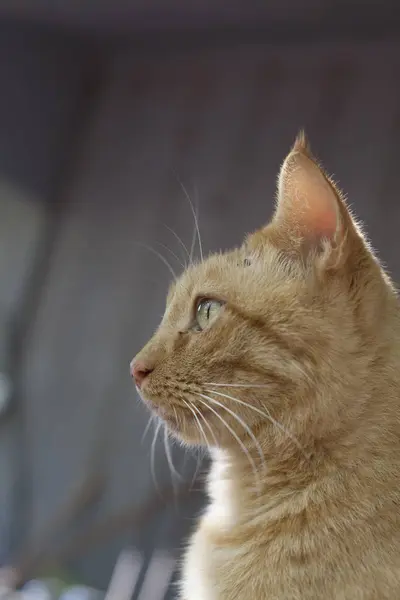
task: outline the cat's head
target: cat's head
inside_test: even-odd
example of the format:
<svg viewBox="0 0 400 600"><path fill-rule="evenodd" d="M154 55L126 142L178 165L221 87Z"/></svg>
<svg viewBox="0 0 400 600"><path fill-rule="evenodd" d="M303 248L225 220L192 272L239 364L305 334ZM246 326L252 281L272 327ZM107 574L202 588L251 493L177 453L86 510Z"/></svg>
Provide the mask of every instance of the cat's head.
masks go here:
<svg viewBox="0 0 400 600"><path fill-rule="evenodd" d="M212 255L200 263L191 265L172 286L168 295L164 317L153 337L132 362L131 369L143 399L177 436L189 443L216 445L223 447L249 442L263 430L274 444L289 445L298 440L306 444L336 427L343 418L343 404L349 394L359 394L360 378L367 374L372 360L368 350L390 287L338 190L311 156L304 137L300 134L286 159L279 174L276 211L270 223L246 238L242 246L232 251ZM359 405L358 401L345 408L349 415Z"/></svg>

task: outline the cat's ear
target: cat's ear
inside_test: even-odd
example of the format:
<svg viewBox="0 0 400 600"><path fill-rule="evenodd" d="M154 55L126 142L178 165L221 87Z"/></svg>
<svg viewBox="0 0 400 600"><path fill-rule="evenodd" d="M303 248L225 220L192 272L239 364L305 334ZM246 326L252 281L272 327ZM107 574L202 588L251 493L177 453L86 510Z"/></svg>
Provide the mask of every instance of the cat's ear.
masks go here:
<svg viewBox="0 0 400 600"><path fill-rule="evenodd" d="M352 221L340 193L312 156L304 134L302 131L297 138L293 147L283 163L278 179L277 202L276 210L271 224L266 228L281 247L291 253L330 255L328 261L332 266L337 264L344 255L344 247L349 227Z"/></svg>

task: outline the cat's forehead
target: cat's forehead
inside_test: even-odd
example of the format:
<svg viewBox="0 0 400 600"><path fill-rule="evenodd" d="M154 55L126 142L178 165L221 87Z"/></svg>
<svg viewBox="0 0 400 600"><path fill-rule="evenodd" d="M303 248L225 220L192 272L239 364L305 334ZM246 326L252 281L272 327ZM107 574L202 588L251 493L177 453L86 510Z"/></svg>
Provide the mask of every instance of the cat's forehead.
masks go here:
<svg viewBox="0 0 400 600"><path fill-rule="evenodd" d="M236 250L225 253L214 254L202 262L189 266L185 271L170 287L167 297L167 311L172 317L176 311L181 310L183 305L198 295L211 295L215 297L226 295L231 288L233 282L232 278L241 258L241 252Z"/></svg>
<svg viewBox="0 0 400 600"><path fill-rule="evenodd" d="M249 247L243 247L232 251L212 255L201 263L191 265L172 285L168 294L163 324L169 327L183 326L193 312L196 301L203 297L211 298L233 304L237 307L244 307L248 311L261 316L278 311L283 314L286 305L291 305L296 301L296 297L303 294L303 278L299 278L292 270L287 268L287 264L279 260L277 251L272 247L265 247L261 253L249 252Z"/></svg>

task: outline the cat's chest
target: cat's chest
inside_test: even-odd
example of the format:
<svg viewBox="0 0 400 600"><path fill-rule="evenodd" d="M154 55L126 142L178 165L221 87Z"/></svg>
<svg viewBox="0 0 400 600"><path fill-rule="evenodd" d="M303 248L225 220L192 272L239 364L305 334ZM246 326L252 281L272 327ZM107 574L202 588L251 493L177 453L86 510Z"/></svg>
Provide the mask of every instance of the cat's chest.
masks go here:
<svg viewBox="0 0 400 600"><path fill-rule="evenodd" d="M205 533L204 527L200 525L196 532L192 537L185 555L182 576L182 600L218 600L218 593L216 589L214 578L211 577L213 569L214 557L214 549L211 544Z"/></svg>
<svg viewBox="0 0 400 600"><path fill-rule="evenodd" d="M243 543L229 545L221 543L227 532L235 528L237 507L233 500L235 496L230 478L226 477L226 468L220 452L214 459L213 467L209 475L209 493L211 501L196 531L190 540L184 560L184 566L182 576L182 587L183 591L182 600L235 600L242 597L236 593L242 588L243 582L235 581L239 578L235 572L238 566L246 563L247 550Z"/></svg>
<svg viewBox="0 0 400 600"><path fill-rule="evenodd" d="M212 528L216 525L208 521L206 516L197 531L192 537L184 561L182 584L183 595L181 600L235 600L241 597L240 589L244 586L244 581L237 581L236 566L245 564L245 548L220 547L213 542Z"/></svg>

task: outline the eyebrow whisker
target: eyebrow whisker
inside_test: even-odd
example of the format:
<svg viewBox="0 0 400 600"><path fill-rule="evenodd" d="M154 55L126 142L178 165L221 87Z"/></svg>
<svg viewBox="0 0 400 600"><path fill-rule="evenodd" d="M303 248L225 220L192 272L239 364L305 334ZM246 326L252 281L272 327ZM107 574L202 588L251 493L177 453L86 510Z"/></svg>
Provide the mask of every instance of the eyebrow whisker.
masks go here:
<svg viewBox="0 0 400 600"><path fill-rule="evenodd" d="M194 208L193 203L187 190L185 186L177 174L175 174L178 182L190 206L194 220L195 231L197 234L199 249L201 261L205 260L203 259L203 251L201 238L199 226L198 217ZM193 252L194 247L192 247L190 257L190 261L192 264Z"/></svg>
<svg viewBox="0 0 400 600"><path fill-rule="evenodd" d="M150 246L141 242L137 242L137 244L143 247L154 254L156 256L163 262L170 272L176 282L177 277L176 273L171 265L167 259L161 254L156 250Z"/></svg>
<svg viewBox="0 0 400 600"><path fill-rule="evenodd" d="M164 225L174 236L178 242L182 247L189 260L190 260L190 255L189 251L187 247L181 238L172 228L167 225ZM185 258L185 268L187 268L187 263Z"/></svg>

